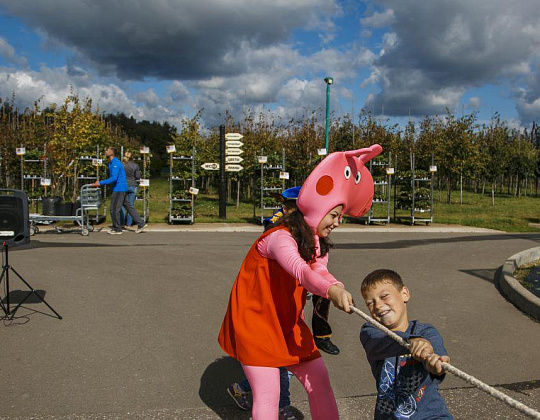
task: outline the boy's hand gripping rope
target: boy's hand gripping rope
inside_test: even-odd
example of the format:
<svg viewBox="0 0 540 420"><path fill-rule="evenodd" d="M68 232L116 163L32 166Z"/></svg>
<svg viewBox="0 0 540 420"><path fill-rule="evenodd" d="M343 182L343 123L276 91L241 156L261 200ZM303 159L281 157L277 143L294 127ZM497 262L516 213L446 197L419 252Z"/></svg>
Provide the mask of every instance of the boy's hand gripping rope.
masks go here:
<svg viewBox="0 0 540 420"><path fill-rule="evenodd" d="M503 402L533 419L540 420L540 412L537 411L525 405L505 394L499 391L493 387L462 371L447 362L441 362L442 368L447 372L449 372L480 389L495 398ZM352 311L383 332L391 338L407 349L411 347L409 343L377 321L355 307L351 305Z"/></svg>

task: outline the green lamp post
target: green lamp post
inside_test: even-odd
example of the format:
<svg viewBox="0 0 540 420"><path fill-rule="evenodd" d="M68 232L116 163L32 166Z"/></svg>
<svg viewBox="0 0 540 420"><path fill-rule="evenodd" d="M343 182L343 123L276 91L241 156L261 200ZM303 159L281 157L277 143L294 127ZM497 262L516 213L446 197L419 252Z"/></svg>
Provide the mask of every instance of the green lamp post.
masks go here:
<svg viewBox="0 0 540 420"><path fill-rule="evenodd" d="M331 77L327 77L323 80L325 81L327 85L326 92L326 118L325 139L325 146L326 152L328 155L329 149L329 119L330 97L330 87L333 83L333 78Z"/></svg>

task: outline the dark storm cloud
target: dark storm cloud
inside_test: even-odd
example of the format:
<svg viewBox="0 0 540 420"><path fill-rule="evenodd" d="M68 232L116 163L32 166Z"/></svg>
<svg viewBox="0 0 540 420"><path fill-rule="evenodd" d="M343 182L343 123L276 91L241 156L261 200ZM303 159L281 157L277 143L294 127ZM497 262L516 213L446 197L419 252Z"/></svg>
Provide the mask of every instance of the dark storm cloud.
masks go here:
<svg viewBox="0 0 540 420"><path fill-rule="evenodd" d="M104 73L114 71L121 79L141 79L147 77L163 79L203 79L212 76L227 76L243 72L249 63L236 59L240 50L254 50L278 43L288 39L294 30L321 22L334 11L336 7L333 0L262 0L255 2L248 0L134 0L128 1L112 0L42 0L38 2L31 0L0 0L0 4L8 11L50 38L51 42L58 42L71 48L83 58L89 60Z"/></svg>
<svg viewBox="0 0 540 420"><path fill-rule="evenodd" d="M382 90L368 101L367 107L380 110L382 106L387 115L421 115L443 113L447 107L451 109L457 105L466 89L503 81L517 84L522 77L537 79L536 70L530 68L531 62L537 59L540 53L540 31L538 27L540 9L536 0L519 0L513 3L502 0L433 0L427 1L413 0L405 2L398 0L383 0L377 3L394 13L385 13L394 19L390 28L393 42L386 46L384 52L375 62L374 70Z"/></svg>

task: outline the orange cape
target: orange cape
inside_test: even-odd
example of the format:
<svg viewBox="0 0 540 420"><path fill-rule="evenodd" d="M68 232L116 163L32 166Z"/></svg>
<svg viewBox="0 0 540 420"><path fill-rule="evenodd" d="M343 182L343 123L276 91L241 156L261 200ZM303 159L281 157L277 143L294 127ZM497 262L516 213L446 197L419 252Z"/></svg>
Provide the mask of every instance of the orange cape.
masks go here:
<svg viewBox="0 0 540 420"><path fill-rule="evenodd" d="M280 226L269 230L259 237L252 246L243 262L232 289L227 311L220 330L218 341L222 349L231 356L247 366L281 367L293 365L319 358L320 354L315 345L311 331L305 322L303 310L306 300L306 291L295 278L284 270L276 260L262 257L257 249L259 241L276 230L285 228Z"/></svg>

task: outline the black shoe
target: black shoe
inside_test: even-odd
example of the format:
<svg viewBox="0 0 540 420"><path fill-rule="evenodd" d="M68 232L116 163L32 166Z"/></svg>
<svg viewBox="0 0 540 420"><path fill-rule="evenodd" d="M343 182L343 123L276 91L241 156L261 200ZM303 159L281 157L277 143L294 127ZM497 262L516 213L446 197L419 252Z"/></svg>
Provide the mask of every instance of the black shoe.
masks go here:
<svg viewBox="0 0 540 420"><path fill-rule="evenodd" d="M329 337L319 338L315 337L314 339L316 345L318 349L332 355L338 355L340 352L339 348L334 344L331 341Z"/></svg>

